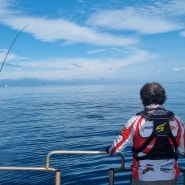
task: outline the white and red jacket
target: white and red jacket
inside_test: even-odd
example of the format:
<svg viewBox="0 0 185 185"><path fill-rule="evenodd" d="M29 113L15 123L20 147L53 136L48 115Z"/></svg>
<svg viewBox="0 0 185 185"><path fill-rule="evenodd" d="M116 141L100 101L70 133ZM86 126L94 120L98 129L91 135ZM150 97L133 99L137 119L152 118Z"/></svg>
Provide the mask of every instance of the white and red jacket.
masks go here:
<svg viewBox="0 0 185 185"><path fill-rule="evenodd" d="M128 146L132 146L137 149L141 147L144 142L151 134L153 130L153 121L150 121L143 117L139 115L135 115L130 119L128 121L125 125L120 134L117 138L115 138L109 149L109 154L112 155L121 152ZM152 160L148 159L142 160L136 160L133 156L132 174L136 179L144 181L150 181L167 180L176 179L180 174L177 162L175 159L166 159ZM185 144L184 125L182 121L176 116L169 121L171 131L176 141L178 146L177 148L177 152L182 155L185 155ZM154 142L151 142L144 150L137 155L141 156L146 155L147 152L154 146ZM160 105L151 105L144 108L154 109L157 108L164 108Z"/></svg>

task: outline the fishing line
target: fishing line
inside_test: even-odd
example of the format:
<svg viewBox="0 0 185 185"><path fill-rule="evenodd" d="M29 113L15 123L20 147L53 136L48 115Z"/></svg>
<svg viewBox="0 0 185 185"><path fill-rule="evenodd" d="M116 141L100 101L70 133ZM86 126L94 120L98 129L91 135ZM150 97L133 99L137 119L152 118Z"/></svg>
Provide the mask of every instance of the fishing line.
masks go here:
<svg viewBox="0 0 185 185"><path fill-rule="evenodd" d="M28 24L24 26L18 33L11 44L7 52L3 61L0 69L0 74L2 70L5 62L7 58L7 56L8 56L11 49L17 39L23 31L29 24Z"/></svg>

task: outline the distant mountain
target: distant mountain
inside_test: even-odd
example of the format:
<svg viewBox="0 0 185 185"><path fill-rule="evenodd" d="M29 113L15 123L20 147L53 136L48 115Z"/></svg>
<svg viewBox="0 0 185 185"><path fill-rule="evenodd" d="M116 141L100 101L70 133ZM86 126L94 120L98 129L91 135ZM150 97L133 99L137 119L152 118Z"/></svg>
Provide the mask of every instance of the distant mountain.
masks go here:
<svg viewBox="0 0 185 185"><path fill-rule="evenodd" d="M78 85L85 84L83 85L94 84L104 84L121 83L117 80L102 79L98 80L79 80L81 79L77 80L45 80L33 78L23 78L21 79L0 79L0 87L21 87L38 86L46 86L67 85Z"/></svg>

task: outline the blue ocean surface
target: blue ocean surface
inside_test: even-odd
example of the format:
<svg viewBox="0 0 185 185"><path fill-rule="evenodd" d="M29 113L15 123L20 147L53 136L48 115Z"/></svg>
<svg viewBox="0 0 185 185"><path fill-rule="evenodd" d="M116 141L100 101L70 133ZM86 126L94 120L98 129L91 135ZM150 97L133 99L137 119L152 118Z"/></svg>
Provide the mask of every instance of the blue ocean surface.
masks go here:
<svg viewBox="0 0 185 185"><path fill-rule="evenodd" d="M105 151L105 149L120 132L125 122L133 115L143 109L139 96L139 91L143 84L116 84L114 85L73 85L34 87L14 87L0 88L0 110L1 114L0 119L1 132L0 137L0 167L8 166L23 167L45 167L46 157L50 151L59 150L70 150ZM96 155L83 155L53 155L50 160L50 167L59 169L61 172L61 184L66 185L108 185L109 169L120 167L121 163L120 156ZM3 185L24 185L54 185L54 172L26 171L6 171L0 170L0 184ZM185 83L163 83L167 93L167 100L165 107L173 111L185 121ZM120 172L115 174L115 185L124 184L129 185L130 172ZM132 158L130 148L124 150L124 154L126 161L126 166L130 167ZM182 167L185 166L184 158L180 158L179 162ZM179 185L183 184L182 174L179 180Z"/></svg>

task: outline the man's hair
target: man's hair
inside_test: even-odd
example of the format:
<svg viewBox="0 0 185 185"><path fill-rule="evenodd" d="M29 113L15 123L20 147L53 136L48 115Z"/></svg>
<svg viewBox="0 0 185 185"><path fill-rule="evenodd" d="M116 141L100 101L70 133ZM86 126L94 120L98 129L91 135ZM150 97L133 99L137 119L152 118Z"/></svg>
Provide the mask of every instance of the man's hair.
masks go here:
<svg viewBox="0 0 185 185"><path fill-rule="evenodd" d="M158 104L163 105L161 104L165 103L166 99L165 89L159 84L155 82L151 82L153 83L147 83L142 87L140 91L140 95L143 105L146 106L152 104Z"/></svg>

